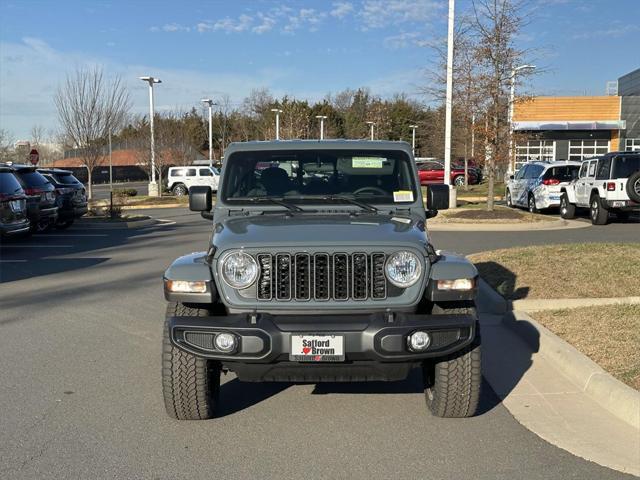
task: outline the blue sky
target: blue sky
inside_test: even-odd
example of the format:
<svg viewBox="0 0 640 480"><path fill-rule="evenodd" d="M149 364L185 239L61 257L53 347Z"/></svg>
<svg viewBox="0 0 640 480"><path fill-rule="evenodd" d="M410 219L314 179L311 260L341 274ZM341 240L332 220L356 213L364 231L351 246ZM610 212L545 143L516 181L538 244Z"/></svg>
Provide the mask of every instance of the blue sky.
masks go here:
<svg viewBox="0 0 640 480"><path fill-rule="evenodd" d="M204 96L230 95L233 102L239 102L254 88L267 87L276 95L286 94L314 101L341 89L365 86L383 97L400 91L426 101L417 91L426 81L424 71L435 55L425 44L446 36L447 0L329 0L323 1L249 0L196 2L191 0L67 1L0 0L0 126L16 138L28 138L31 127L37 124L50 131L58 128L52 96L64 76L78 65L102 64L107 72L121 75L130 87L134 113L144 113L148 107L145 86L137 76L151 74L164 80L156 92L157 109L189 109ZM546 70L522 88L529 93L545 95L603 95L606 83L640 66L640 0L531 0L534 10L529 24L518 40L523 48L533 49L530 61ZM457 0L457 13L467 9L471 0Z"/></svg>

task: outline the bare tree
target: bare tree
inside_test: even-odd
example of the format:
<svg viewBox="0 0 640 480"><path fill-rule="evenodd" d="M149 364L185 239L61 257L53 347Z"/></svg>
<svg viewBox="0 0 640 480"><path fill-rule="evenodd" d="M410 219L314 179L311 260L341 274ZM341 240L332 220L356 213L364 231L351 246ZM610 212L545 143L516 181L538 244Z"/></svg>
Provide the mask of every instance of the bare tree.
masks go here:
<svg viewBox="0 0 640 480"><path fill-rule="evenodd" d="M496 165L506 165L509 151L508 94L511 78L511 73L515 66L525 63L528 52L520 49L516 45L516 37L526 24L524 8L527 0L472 0L473 15L471 21L471 26L476 42L476 56L480 73L477 80L478 85L487 95L486 109L487 123L486 133L488 154L485 163L488 173L487 210L492 211L494 207L494 188L496 176Z"/></svg>
<svg viewBox="0 0 640 480"><path fill-rule="evenodd" d="M98 164L101 155L101 151L109 132L121 126L127 115L130 105L130 97L120 77L116 76L111 81L105 80L102 68L98 67L91 68L79 68L72 75L68 75L64 84L57 89L54 99L58 112L59 121L66 137L70 140L74 147L82 150L84 165L88 171L88 196L92 198L92 171Z"/></svg>
<svg viewBox="0 0 640 480"><path fill-rule="evenodd" d="M14 141L12 135L8 131L4 129L0 129L0 161L12 161L14 158L14 154L13 145Z"/></svg>

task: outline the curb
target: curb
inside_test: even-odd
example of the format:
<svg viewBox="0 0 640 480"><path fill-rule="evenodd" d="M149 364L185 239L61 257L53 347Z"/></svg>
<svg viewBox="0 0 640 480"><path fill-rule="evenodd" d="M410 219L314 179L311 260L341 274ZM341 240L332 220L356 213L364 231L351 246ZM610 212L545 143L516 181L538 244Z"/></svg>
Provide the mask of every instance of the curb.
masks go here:
<svg viewBox="0 0 640 480"><path fill-rule="evenodd" d="M508 314L503 317L503 325L519 336L532 348L550 360L562 372L582 390L606 410L635 429L640 429L640 393L616 379L571 345L537 322L524 312L517 311L517 318ZM478 304L480 311L497 314L504 314L510 311L512 305L481 279L479 286L480 293Z"/></svg>
<svg viewBox="0 0 640 480"><path fill-rule="evenodd" d="M572 220L557 220L555 221L545 221L535 222L525 224L519 223L448 223L444 222L440 223L427 221L428 227L430 231L538 231L559 230L585 228L590 227L590 223Z"/></svg>
<svg viewBox="0 0 640 480"><path fill-rule="evenodd" d="M128 222L101 222L83 221L78 223L82 225L91 229L133 229L147 226L154 225L159 222L154 218L150 218L146 219Z"/></svg>
<svg viewBox="0 0 640 480"><path fill-rule="evenodd" d="M136 210L153 209L176 208L183 207L188 209L189 204L174 203L176 204L157 204L147 205L149 204L141 205L128 205L120 207L123 210Z"/></svg>
<svg viewBox="0 0 640 480"><path fill-rule="evenodd" d="M627 297L595 298L538 299L528 299L516 300L509 302L512 310L531 312L566 309L587 307L592 306L619 305L635 305L640 304L640 296L631 296Z"/></svg>

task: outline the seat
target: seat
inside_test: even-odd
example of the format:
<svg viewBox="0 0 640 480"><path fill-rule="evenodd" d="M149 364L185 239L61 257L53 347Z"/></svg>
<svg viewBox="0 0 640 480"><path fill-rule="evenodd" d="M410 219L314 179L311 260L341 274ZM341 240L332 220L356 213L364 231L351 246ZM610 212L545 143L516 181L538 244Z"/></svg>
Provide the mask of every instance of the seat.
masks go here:
<svg viewBox="0 0 640 480"><path fill-rule="evenodd" d="M261 182L267 194L271 196L273 195L280 196L291 190L292 186L288 174L284 169L277 167L270 167L262 171L261 178Z"/></svg>

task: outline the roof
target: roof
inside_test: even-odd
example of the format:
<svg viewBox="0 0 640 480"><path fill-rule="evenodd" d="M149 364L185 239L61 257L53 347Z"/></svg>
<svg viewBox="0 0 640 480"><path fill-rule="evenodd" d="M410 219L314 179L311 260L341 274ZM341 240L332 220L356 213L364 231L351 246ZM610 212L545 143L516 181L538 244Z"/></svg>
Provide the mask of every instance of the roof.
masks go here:
<svg viewBox="0 0 640 480"><path fill-rule="evenodd" d="M35 170L36 168L35 166L26 164L19 164L10 162L6 162L2 165L4 166L17 171L22 170L28 169L31 170Z"/></svg>
<svg viewBox="0 0 640 480"><path fill-rule="evenodd" d="M332 139L334 140L282 140L239 142L230 143L225 152L225 158L228 158L231 153L238 151L262 151L266 150L271 151L294 150L339 150L343 149L356 150L398 150L403 151L411 155L412 151L410 144L402 141L359 140Z"/></svg>

